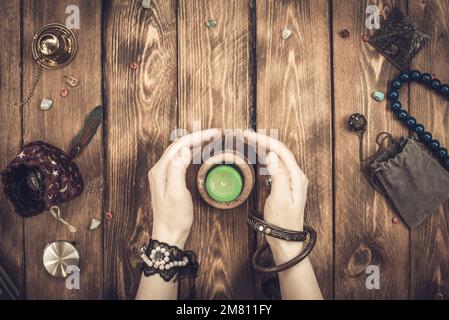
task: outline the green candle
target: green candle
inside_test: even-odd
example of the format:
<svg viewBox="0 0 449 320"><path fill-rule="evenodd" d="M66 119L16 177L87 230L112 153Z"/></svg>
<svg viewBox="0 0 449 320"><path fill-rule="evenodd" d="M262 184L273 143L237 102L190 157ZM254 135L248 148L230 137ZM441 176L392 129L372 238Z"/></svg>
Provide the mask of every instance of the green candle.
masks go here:
<svg viewBox="0 0 449 320"><path fill-rule="evenodd" d="M221 202L230 202L236 199L240 194L242 190L243 185L243 181L241 176L239 172L233 167L229 165L219 165L214 168L207 174L206 181L206 189L209 196L216 201Z"/></svg>

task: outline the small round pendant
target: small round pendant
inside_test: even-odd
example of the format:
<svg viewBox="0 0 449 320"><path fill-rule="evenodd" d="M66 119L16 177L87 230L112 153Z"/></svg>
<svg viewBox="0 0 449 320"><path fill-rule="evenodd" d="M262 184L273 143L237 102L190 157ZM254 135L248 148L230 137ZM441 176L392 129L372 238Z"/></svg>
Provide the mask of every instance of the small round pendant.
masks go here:
<svg viewBox="0 0 449 320"><path fill-rule="evenodd" d="M356 113L350 116L348 123L351 130L357 132L364 131L366 128L367 122L366 118L362 114Z"/></svg>

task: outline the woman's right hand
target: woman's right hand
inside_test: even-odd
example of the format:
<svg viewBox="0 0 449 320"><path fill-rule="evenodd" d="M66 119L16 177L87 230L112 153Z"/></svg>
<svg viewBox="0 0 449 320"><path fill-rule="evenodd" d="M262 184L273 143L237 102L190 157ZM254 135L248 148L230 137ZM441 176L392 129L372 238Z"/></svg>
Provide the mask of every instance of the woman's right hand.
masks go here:
<svg viewBox="0 0 449 320"><path fill-rule="evenodd" d="M176 246L182 250L189 234L193 221L193 207L192 198L190 193L186 186L186 171L191 159L191 148L195 148L199 146L203 143L220 136L221 132L217 129L207 129L209 130L200 131L181 137L170 145L159 160L149 172L149 179L151 195L151 203L153 211L153 219L152 238L156 240Z"/></svg>
<svg viewBox="0 0 449 320"><path fill-rule="evenodd" d="M299 231L303 231L304 212L307 195L308 182L307 178L299 167L293 154L283 143L278 140L262 134L250 131L246 131L242 134L246 142L251 145L256 146L258 151L266 151L265 163L272 180L271 190L270 194L266 200L264 208L264 220L269 223L285 229ZM303 246L302 242L292 242L267 236L267 241L270 246L276 264L282 264L296 257L302 250Z"/></svg>

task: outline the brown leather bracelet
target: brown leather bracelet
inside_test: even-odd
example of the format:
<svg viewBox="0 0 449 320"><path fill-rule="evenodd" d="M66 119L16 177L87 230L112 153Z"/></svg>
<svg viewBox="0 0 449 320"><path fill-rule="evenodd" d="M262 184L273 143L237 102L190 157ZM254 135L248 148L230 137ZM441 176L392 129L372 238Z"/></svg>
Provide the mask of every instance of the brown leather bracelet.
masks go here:
<svg viewBox="0 0 449 320"><path fill-rule="evenodd" d="M247 218L247 225L253 230L264 234L273 237L283 240L290 241L305 241L307 236L307 231L296 231L284 229L280 227L276 226L265 221L261 218L263 214L259 211L253 211L253 214L249 214Z"/></svg>
<svg viewBox="0 0 449 320"><path fill-rule="evenodd" d="M290 268L299 263L307 257L314 247L316 242L316 238L317 238L315 230L311 227L305 226L303 230L310 235L309 240L306 246L303 250L298 256L291 260L285 263L275 266L270 266L266 267L259 265L258 261L262 255L269 247L268 243L266 241L263 246L257 249L252 258L252 265L254 269L260 272L269 273L276 273L284 271Z"/></svg>

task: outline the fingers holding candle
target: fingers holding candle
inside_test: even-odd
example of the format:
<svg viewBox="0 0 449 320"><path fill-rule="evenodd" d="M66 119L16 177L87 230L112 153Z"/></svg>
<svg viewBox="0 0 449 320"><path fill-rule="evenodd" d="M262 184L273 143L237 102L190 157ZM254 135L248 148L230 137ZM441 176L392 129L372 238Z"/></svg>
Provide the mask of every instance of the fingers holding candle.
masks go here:
<svg viewBox="0 0 449 320"><path fill-rule="evenodd" d="M304 191L304 187L305 185L307 190L307 178L299 167L293 154L282 142L274 138L258 133L251 131L244 131L243 136L247 143L257 147L258 153L266 153L267 151L274 152L284 164L290 178L289 183L293 200L295 205L301 205L303 201L301 201L301 195Z"/></svg>
<svg viewBox="0 0 449 320"><path fill-rule="evenodd" d="M194 148L200 146L202 143L221 136L221 131L217 129L209 129L207 130L195 132L191 134L183 136L177 140L172 143L165 151L159 160L151 170L149 175L153 176L154 180L156 180L163 184L163 185L158 186L164 189L165 191L167 182L167 171L169 163L182 148ZM190 157L186 164L187 166L190 162ZM150 180L150 187L151 185L151 178Z"/></svg>
<svg viewBox="0 0 449 320"><path fill-rule="evenodd" d="M186 172L191 160L192 156L192 152L188 147L184 146L178 152L169 163L167 173L167 186L164 194L170 193L177 194L175 193L186 191L188 192L186 185Z"/></svg>
<svg viewBox="0 0 449 320"><path fill-rule="evenodd" d="M292 199L291 189L288 187L290 184L290 179L286 167L274 152L269 152L266 158L266 162L267 168L272 178L271 193L274 197L282 199Z"/></svg>

